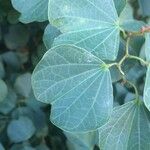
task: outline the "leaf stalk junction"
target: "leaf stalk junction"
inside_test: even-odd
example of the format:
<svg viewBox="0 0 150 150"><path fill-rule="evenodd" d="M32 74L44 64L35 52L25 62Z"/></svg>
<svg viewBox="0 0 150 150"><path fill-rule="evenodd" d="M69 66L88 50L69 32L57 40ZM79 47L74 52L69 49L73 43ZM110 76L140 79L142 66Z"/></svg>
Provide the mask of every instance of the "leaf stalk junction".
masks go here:
<svg viewBox="0 0 150 150"><path fill-rule="evenodd" d="M130 85L132 88L133 86L133 88L135 92L135 96L138 104L139 102L140 104L139 94L138 90L135 84L134 84L128 80L126 79L124 71L122 70L122 66L125 60L128 59L133 59L138 61L143 65L148 67L150 64L150 62L147 61L137 56L129 54L129 47L130 41L132 37L142 36L146 33L150 32L150 27L144 27L138 32L131 32L125 35L126 39L125 54L121 59L119 62L115 62L113 63L107 64L108 68L111 68L112 66L116 66L118 69L121 75L123 83ZM125 33L124 30L123 32L122 30L124 36Z"/></svg>

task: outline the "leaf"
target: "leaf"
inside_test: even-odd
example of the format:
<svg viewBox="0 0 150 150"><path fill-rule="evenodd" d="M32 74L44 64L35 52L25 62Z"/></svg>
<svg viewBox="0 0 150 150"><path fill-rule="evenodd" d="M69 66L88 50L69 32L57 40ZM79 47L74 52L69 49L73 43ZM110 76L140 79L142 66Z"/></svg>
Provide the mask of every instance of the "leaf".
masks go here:
<svg viewBox="0 0 150 150"><path fill-rule="evenodd" d="M49 19L50 23L60 29L60 30L63 34L58 37L54 42L54 45L67 44L73 44L80 47L84 48L101 59L114 60L116 59L119 47L119 28L118 17L113 0L102 0L104 1L96 0L95 1L89 0L84 0L80 1L76 0L72 1L73 0L64 0L63 2L59 0L50 0L49 3Z"/></svg>
<svg viewBox="0 0 150 150"><path fill-rule="evenodd" d="M118 15L120 15L120 14L123 10L126 4L126 1L128 0L114 0L114 3L117 10Z"/></svg>
<svg viewBox="0 0 150 150"><path fill-rule="evenodd" d="M4 81L0 79L0 102L1 102L6 98L8 91L7 86Z"/></svg>
<svg viewBox="0 0 150 150"><path fill-rule="evenodd" d="M116 107L113 112L108 123L103 126L99 129L99 145L101 149L106 150L111 150L109 149L118 150L146 150L150 149L150 125L149 127L150 121L150 114L148 110L145 107L142 101L138 103L136 101L132 101L132 102L127 103L119 107Z"/></svg>
<svg viewBox="0 0 150 150"><path fill-rule="evenodd" d="M92 131L94 132L82 133L78 133L64 132L64 133L67 138L67 142L68 142L67 144L69 148L69 150L93 150L94 147L98 139L98 136L96 131Z"/></svg>
<svg viewBox="0 0 150 150"><path fill-rule="evenodd" d="M7 96L0 104L0 113L5 114L3 115L7 115L9 113L15 108L17 99L17 95L16 94L12 89L8 88L8 92Z"/></svg>
<svg viewBox="0 0 150 150"><path fill-rule="evenodd" d="M26 73L21 75L16 79L14 86L15 89L17 93L25 97L29 97L31 90L31 74L30 73Z"/></svg>
<svg viewBox="0 0 150 150"><path fill-rule="evenodd" d="M142 10L142 15L145 16L150 16L150 4L148 0L138 0L139 2L141 12Z"/></svg>
<svg viewBox="0 0 150 150"><path fill-rule="evenodd" d="M35 148L37 149L35 150L50 150L47 146L46 144L41 144Z"/></svg>
<svg viewBox="0 0 150 150"><path fill-rule="evenodd" d="M28 140L30 138L31 138L35 131L35 128L32 122L29 118L25 117L21 117L17 120L12 120L8 126L7 131L8 137L9 137L11 141L16 143Z"/></svg>
<svg viewBox="0 0 150 150"><path fill-rule="evenodd" d="M131 4L127 3L120 15L119 19L120 25L121 28L127 31L136 32L136 31L140 31L143 26L145 26L145 23L142 21L135 20L133 16L133 8L129 5Z"/></svg>
<svg viewBox="0 0 150 150"><path fill-rule="evenodd" d="M110 73L107 67L107 65L98 58L93 55L85 50L74 46L68 45L61 45L53 48L46 53L40 62L35 69L32 76L32 84L35 96L39 100L43 102L52 104L51 117L51 121L56 125L64 130L74 132L83 132L93 130L104 124L107 120L111 112L113 105L113 91L111 81Z"/></svg>
<svg viewBox="0 0 150 150"><path fill-rule="evenodd" d="M47 15L48 9L48 0L18 0L20 1L16 0L11 0L12 4L15 9L21 13L20 20L21 22L25 23L29 23L35 21L41 22L44 21L48 20L48 13Z"/></svg>
<svg viewBox="0 0 150 150"><path fill-rule="evenodd" d="M147 108L150 110L150 66L149 66L146 74L146 78L144 90L144 102Z"/></svg>
<svg viewBox="0 0 150 150"><path fill-rule="evenodd" d="M150 34L148 33L146 33L145 36L145 41L144 46L146 58L149 62L150 60Z"/></svg>
<svg viewBox="0 0 150 150"><path fill-rule="evenodd" d="M49 24L45 29L43 37L43 41L47 49L50 49L54 40L54 38L56 38L59 34L60 36L60 31L54 27Z"/></svg>

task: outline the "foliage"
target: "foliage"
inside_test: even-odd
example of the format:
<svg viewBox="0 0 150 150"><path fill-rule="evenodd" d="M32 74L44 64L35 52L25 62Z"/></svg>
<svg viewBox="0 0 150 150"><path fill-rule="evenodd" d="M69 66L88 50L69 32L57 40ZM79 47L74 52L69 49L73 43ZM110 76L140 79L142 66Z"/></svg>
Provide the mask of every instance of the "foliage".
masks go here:
<svg viewBox="0 0 150 150"><path fill-rule="evenodd" d="M150 47L150 35L149 16L150 12L148 6L147 1L119 0L81 0L83 1L75 0L19 0L11 0L12 5L17 11L12 9L15 13L20 15L14 15L14 19L10 20L7 9L3 10L1 18L2 22L7 19L2 27L0 39L3 40L7 49L12 50L2 52L0 64L0 69L1 85L3 90L1 96L0 111L3 117L11 116L8 122L4 121L2 131L6 133L11 143L18 143L13 145L10 149L41 149L38 147L46 146L42 139L48 137L48 123L45 114L50 103L51 107L50 119L53 124L64 131L67 139L67 145L70 150L92 150L97 144L97 149L108 150L137 150L150 150L150 142L149 138L150 134L150 72ZM6 34L4 31L4 25L10 23ZM40 144L36 147L33 145L40 140ZM26 66L33 66L29 69L25 69ZM16 21L16 16L18 16L20 22ZM6 6L10 9L9 1ZM43 31L43 43L41 37ZM34 69L32 76L30 71ZM33 52L28 51L33 49Z"/></svg>

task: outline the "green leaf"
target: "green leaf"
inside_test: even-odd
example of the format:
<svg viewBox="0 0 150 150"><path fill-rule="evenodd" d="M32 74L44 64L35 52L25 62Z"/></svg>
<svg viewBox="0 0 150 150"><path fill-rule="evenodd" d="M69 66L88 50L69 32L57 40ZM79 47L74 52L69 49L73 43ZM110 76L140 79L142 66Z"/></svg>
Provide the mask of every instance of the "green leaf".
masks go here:
<svg viewBox="0 0 150 150"><path fill-rule="evenodd" d="M59 34L60 36L60 31L54 27L49 24L46 28L44 32L43 39L43 41L47 49L50 49L54 40L54 38L56 38Z"/></svg>
<svg viewBox="0 0 150 150"><path fill-rule="evenodd" d="M11 0L12 4L15 9L21 13L20 20L21 22L25 23L29 23L35 21L41 22L47 20L48 20L48 0L18 0L20 1L16 0Z"/></svg>
<svg viewBox="0 0 150 150"><path fill-rule="evenodd" d="M111 150L109 149L116 150L149 150L150 148L150 125L149 127L150 121L150 114L149 112L144 105L142 101L138 103L136 101L132 101L121 106L115 108L110 119L107 124L106 124L99 129L99 145L102 150Z"/></svg>
<svg viewBox="0 0 150 150"><path fill-rule="evenodd" d="M127 31L136 32L136 31L140 31L143 26L145 26L145 23L141 21L135 20L133 16L133 8L129 5L131 4L127 3L120 15L119 19L120 25L121 28Z"/></svg>
<svg viewBox="0 0 150 150"><path fill-rule="evenodd" d="M120 14L123 10L126 4L126 1L128 0L114 0L115 6L117 10L118 15L120 15Z"/></svg>
<svg viewBox="0 0 150 150"><path fill-rule="evenodd" d="M145 41L144 46L146 59L149 61L150 61L150 34L148 33L146 33L145 36Z"/></svg>
<svg viewBox="0 0 150 150"><path fill-rule="evenodd" d="M150 66L149 66L146 74L146 78L144 90L144 102L147 108L150 110Z"/></svg>
<svg viewBox="0 0 150 150"><path fill-rule="evenodd" d="M5 114L3 115L7 115L9 113L15 108L17 99L17 95L16 94L12 89L8 88L8 92L7 96L0 104L0 113Z"/></svg>
<svg viewBox="0 0 150 150"><path fill-rule="evenodd" d="M39 100L43 102L52 104L51 117L51 121L56 125L64 130L75 132L80 132L88 131L96 129L102 125L106 122L111 112L113 105L113 91L111 81L110 73L105 63L101 61L101 60L85 50L74 46L68 45L62 45L53 48L46 53L40 62L35 69L32 76L32 84L35 96Z"/></svg>
<svg viewBox="0 0 150 150"><path fill-rule="evenodd" d="M14 86L15 89L17 93L25 97L29 97L31 90L31 74L30 73L26 73L21 75L16 79Z"/></svg>
<svg viewBox="0 0 150 150"><path fill-rule="evenodd" d="M33 135L35 131L35 128L32 122L29 118L25 117L21 117L17 120L12 120L8 126L7 131L8 137L9 137L11 141L16 143L28 140Z"/></svg>
<svg viewBox="0 0 150 150"><path fill-rule="evenodd" d="M150 16L150 5L149 0L137 0L139 1L140 9L142 13L143 16Z"/></svg>
<svg viewBox="0 0 150 150"><path fill-rule="evenodd" d="M54 45L67 44L73 44L80 47L84 48L96 56L97 56L102 59L114 60L116 59L119 47L119 28L118 17L113 0L101 0L103 1L97 0L94 1L90 0L84 0L80 1L76 0L64 0L63 2L59 0L50 0L49 3L49 19L50 23L60 29L60 30L63 34L61 35L55 40Z"/></svg>
<svg viewBox="0 0 150 150"><path fill-rule="evenodd" d="M68 141L66 142L68 142L67 145L69 148L69 150L93 150L93 149L95 145L98 140L98 132L96 131L92 131L94 132L82 133L78 133L64 132L65 136L66 136Z"/></svg>
<svg viewBox="0 0 150 150"><path fill-rule="evenodd" d="M0 79L0 102L1 102L6 98L8 91L7 86L4 81Z"/></svg>

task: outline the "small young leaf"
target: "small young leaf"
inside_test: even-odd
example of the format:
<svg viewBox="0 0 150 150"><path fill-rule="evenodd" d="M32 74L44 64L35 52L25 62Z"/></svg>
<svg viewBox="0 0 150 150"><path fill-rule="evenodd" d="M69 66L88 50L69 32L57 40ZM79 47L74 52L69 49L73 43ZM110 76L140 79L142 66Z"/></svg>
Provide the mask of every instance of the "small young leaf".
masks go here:
<svg viewBox="0 0 150 150"><path fill-rule="evenodd" d="M38 21L41 22L47 20L48 20L48 0L18 0L20 1L16 0L11 0L13 7L21 13L20 20L21 22L25 23L29 23L34 21Z"/></svg>
<svg viewBox="0 0 150 150"><path fill-rule="evenodd" d="M107 120L111 112L113 105L113 91L111 81L110 73L105 63L101 61L101 60L85 50L74 46L68 45L61 45L53 48L46 53L40 62L35 69L32 76L32 84L35 96L39 100L43 102L52 104L51 116L51 120L54 124L63 129L68 131L77 132L81 131L81 132L93 130L104 124Z"/></svg>
<svg viewBox="0 0 150 150"><path fill-rule="evenodd" d="M102 150L111 150L109 149L116 150L146 150L150 149L150 125L149 127L150 121L150 112L147 110L142 101L141 101L140 105L138 102L138 104L134 101L127 103L119 107L116 107L113 112L108 123L103 126L99 129L99 145Z"/></svg>
<svg viewBox="0 0 150 150"><path fill-rule="evenodd" d="M25 117L21 117L17 120L12 120L8 126L7 131L8 136L12 142L18 143L19 142L25 141L32 137L35 131L35 128L32 122L29 118Z"/></svg>

